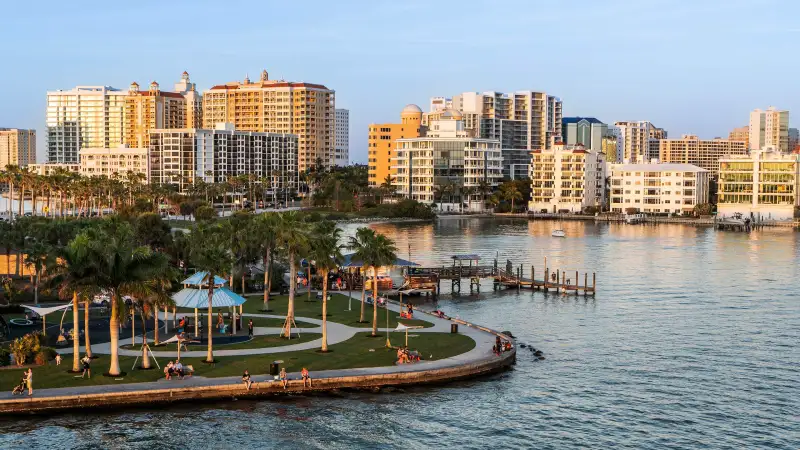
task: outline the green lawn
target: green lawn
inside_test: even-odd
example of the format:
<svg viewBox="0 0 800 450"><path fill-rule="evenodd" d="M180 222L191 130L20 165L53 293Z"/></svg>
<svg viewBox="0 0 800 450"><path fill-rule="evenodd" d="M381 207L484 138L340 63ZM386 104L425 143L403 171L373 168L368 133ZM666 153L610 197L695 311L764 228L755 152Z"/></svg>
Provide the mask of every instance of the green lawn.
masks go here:
<svg viewBox="0 0 800 450"><path fill-rule="evenodd" d="M246 369L253 374L267 374L270 362L281 359L288 372L296 372L305 366L311 371L320 370L388 366L393 365L396 357L396 350L385 349L385 336L369 337L369 333L361 333L347 341L330 346L330 352L322 354L315 350L310 350L243 357L217 357L218 361L214 366L203 363L201 358L181 358L184 364L193 365L198 376L211 377L238 376ZM101 376L108 368L108 356L104 355L92 362L93 377L89 379L76 378L67 372L71 367L72 355L65 355L61 366L49 365L33 368L34 378L34 389L121 383L129 383L153 381L164 376L163 372L157 369L145 371L131 369L135 357L120 357L120 366L127 374L122 380ZM418 337L410 338L409 347L420 351L424 359L435 360L457 355L471 350L476 345L470 337L459 334L439 333L420 333ZM22 375L23 369L0 369L0 386L10 391ZM401 345L404 340L404 333L391 333L392 345ZM159 357L159 364L163 365L168 359Z"/></svg>
<svg viewBox="0 0 800 450"><path fill-rule="evenodd" d="M360 313L360 299L352 299L352 311L348 311L348 299L346 295L332 294L328 304L328 320L354 327L371 328L373 305L365 305L365 319L368 323L359 323ZM305 317L321 319L322 302L315 300L307 302L307 293L295 297L295 315L299 318ZM273 315L286 315L288 305L288 295L270 296L270 302L269 306ZM259 309L263 307L263 303L250 299L244 305L244 313L259 313ZM417 326L422 326L426 328L434 326L431 322L418 319L410 320L400 319L403 324ZM378 307L378 328L386 328L386 310ZM390 310L389 315L389 327L393 328L397 326L399 313ZM316 293L312 293L313 300Z"/></svg>
<svg viewBox="0 0 800 450"><path fill-rule="evenodd" d="M246 330L248 320L253 320L254 327L268 327L277 328L284 327L285 319L276 318L272 318L250 317L244 316L244 326ZM296 320L297 327L302 328L319 328L321 325L300 321L302 320ZM266 314L275 314L273 313L263 313Z"/></svg>
<svg viewBox="0 0 800 450"><path fill-rule="evenodd" d="M229 344L214 344L214 349L250 349L274 347L297 344L311 341L322 338L320 333L302 333L299 339L294 333L291 340L275 335L267 335L255 336L251 340L244 342ZM169 343L171 344L155 346L151 345L151 350L156 351L177 351L177 343ZM186 348L190 351L196 351L205 350L208 346L197 344L189 344ZM141 350L141 344L135 345L127 345L121 346L121 348L131 350Z"/></svg>

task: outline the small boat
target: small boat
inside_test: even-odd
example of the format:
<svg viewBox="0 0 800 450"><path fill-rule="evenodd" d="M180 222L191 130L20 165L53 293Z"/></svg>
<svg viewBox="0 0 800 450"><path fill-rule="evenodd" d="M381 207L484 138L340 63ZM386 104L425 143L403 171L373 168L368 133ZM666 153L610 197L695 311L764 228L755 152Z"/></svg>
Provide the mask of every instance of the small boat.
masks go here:
<svg viewBox="0 0 800 450"><path fill-rule="evenodd" d="M552 237L566 237L565 231L562 229L556 229L551 232Z"/></svg>

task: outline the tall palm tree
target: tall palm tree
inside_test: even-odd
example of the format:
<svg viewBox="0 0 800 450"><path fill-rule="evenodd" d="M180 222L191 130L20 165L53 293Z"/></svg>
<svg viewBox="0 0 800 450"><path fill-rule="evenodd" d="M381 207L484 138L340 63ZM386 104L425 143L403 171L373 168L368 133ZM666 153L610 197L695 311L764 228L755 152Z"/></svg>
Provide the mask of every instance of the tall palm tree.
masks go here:
<svg viewBox="0 0 800 450"><path fill-rule="evenodd" d="M284 332L287 337L291 338L291 326L294 321L295 313L294 300L295 300L297 285L297 257L308 248L310 239L309 233L308 224L300 214L295 211L280 213L280 217L276 232L276 240L283 248L288 257L290 277L290 282L288 303L286 321L284 327Z"/></svg>
<svg viewBox="0 0 800 450"><path fill-rule="evenodd" d="M375 231L367 227L361 227L357 229L355 236L351 236L347 247L354 252L351 258L354 261L361 261L362 265L362 289L360 313L359 323L364 323L366 291L366 280L369 267L367 262L370 258L369 252L372 250L369 245L375 236Z"/></svg>
<svg viewBox="0 0 800 450"><path fill-rule="evenodd" d="M151 251L148 247L137 245L135 238L135 234L130 224L113 218L94 228L89 228L76 238L90 259L92 281L97 287L109 293L111 298L110 339L111 349L108 376L117 376L121 373L118 355L120 318L125 314L120 307L123 296L130 296L141 299L150 293L150 283L167 268L167 259L165 255Z"/></svg>
<svg viewBox="0 0 800 450"><path fill-rule="evenodd" d="M14 199L14 187L19 183L20 177L20 170L19 166L15 165L6 165L5 169L5 173L4 180L9 186L9 192L7 206L7 212L9 220L13 220L13 212L12 203Z"/></svg>
<svg viewBox="0 0 800 450"><path fill-rule="evenodd" d="M269 299L272 281L271 272L276 244L276 234L279 223L279 216L274 213L264 213L256 217L254 224L254 235L258 243L260 243L260 249L263 255L264 278L263 297L263 311L269 311Z"/></svg>
<svg viewBox="0 0 800 450"><path fill-rule="evenodd" d="M515 210L515 200L523 200L523 195L514 183L505 183L500 187L501 191L500 193L503 199L511 202L511 212L513 213Z"/></svg>
<svg viewBox="0 0 800 450"><path fill-rule="evenodd" d="M378 293L378 285L377 272L381 267L393 265L396 259L396 255L397 249L392 240L384 235L379 233L374 233L368 242L367 258L364 262L373 268L373 315L372 336L377 336L377 315Z"/></svg>
<svg viewBox="0 0 800 450"><path fill-rule="evenodd" d="M342 230L336 226L335 222L323 221L318 224L314 231L314 243L309 255L309 259L313 261L315 266L322 276L322 339L321 352L328 352L327 335L327 301L328 275L330 271L336 269L343 258L341 251L342 247L339 243Z"/></svg>
<svg viewBox="0 0 800 450"><path fill-rule="evenodd" d="M197 268L208 273L205 281L208 291L208 316L207 337L208 341L206 362L214 362L212 337L213 323L213 316L212 303L215 277L229 269L232 263L232 259L229 249L229 237L222 223L199 223L191 231L190 261Z"/></svg>
<svg viewBox="0 0 800 450"><path fill-rule="evenodd" d="M25 264L33 270L34 298L34 303L38 306L38 297L41 276L46 266L50 265L52 261L52 248L45 243L35 239L27 240L24 250L25 256Z"/></svg>

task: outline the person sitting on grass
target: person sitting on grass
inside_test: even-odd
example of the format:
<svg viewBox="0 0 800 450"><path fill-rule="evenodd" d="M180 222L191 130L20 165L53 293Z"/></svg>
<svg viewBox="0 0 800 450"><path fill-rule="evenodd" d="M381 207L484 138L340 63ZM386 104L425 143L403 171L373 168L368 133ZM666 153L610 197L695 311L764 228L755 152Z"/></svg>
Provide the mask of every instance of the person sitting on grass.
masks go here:
<svg viewBox="0 0 800 450"><path fill-rule="evenodd" d="M288 377L285 368L281 368L281 369L279 377L282 383L284 389L286 389L288 385Z"/></svg>
<svg viewBox="0 0 800 450"><path fill-rule="evenodd" d="M245 370L242 376L242 381L245 385L248 391L249 390L250 390L252 384L251 377L248 370Z"/></svg>
<svg viewBox="0 0 800 450"><path fill-rule="evenodd" d="M309 372L307 368L303 367L301 371L301 375L303 382L304 389L306 386L306 382L308 382L308 386L307 387L311 388L312 386L312 380L310 376Z"/></svg>
<svg viewBox="0 0 800 450"><path fill-rule="evenodd" d="M87 353L81 360L83 371L81 378L82 378L86 377L90 379L91 377L91 373L90 366L91 358L90 358Z"/></svg>

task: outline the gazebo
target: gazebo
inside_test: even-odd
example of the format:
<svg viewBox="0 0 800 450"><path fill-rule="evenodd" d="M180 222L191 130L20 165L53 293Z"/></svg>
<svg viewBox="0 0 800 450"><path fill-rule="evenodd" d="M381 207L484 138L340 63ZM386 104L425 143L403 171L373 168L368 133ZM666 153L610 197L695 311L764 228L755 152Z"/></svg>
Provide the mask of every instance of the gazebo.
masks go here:
<svg viewBox="0 0 800 450"><path fill-rule="evenodd" d="M194 331L196 338L198 335L198 329L199 309L208 307L208 295L209 277L207 272L198 272L181 282L185 287L180 291L174 294L172 298L175 302L176 308L187 308L194 309L195 323ZM226 280L220 277L214 276L214 290L212 296L212 308L234 308L234 316L236 306L240 307L246 302L245 298L224 287ZM236 322L234 319L233 324L233 332L236 332Z"/></svg>

